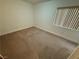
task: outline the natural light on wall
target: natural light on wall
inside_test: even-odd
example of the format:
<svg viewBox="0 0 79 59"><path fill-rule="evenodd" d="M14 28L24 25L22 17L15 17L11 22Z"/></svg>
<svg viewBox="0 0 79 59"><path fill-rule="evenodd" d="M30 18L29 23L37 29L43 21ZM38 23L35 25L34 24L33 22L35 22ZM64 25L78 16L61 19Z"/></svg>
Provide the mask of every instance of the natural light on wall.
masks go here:
<svg viewBox="0 0 79 59"><path fill-rule="evenodd" d="M54 21L54 23L55 25L60 27L69 29L78 31L79 29L79 7L75 6L77 7L62 7L57 9L56 17Z"/></svg>

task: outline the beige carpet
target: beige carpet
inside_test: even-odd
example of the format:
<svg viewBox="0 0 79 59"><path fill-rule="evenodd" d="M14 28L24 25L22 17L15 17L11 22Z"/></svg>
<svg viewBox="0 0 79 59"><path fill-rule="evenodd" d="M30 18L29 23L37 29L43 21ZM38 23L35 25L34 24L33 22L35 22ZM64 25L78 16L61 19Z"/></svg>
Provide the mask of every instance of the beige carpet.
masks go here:
<svg viewBox="0 0 79 59"><path fill-rule="evenodd" d="M71 55L68 59L79 59L79 47L77 47L73 52Z"/></svg>
<svg viewBox="0 0 79 59"><path fill-rule="evenodd" d="M31 27L33 28L29 28L24 30L19 31L9 34L5 35L0 37L1 43L1 47L2 45L1 49L1 53L2 55L8 57L4 59L67 59L72 52L75 48L77 45L76 43L69 41L65 39L49 33L47 32L34 27Z"/></svg>

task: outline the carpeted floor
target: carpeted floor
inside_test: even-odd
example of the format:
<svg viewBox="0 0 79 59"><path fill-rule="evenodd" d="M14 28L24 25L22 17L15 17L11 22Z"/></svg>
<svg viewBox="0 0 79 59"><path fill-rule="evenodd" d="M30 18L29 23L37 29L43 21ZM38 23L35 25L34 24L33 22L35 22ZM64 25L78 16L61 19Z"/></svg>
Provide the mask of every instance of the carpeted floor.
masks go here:
<svg viewBox="0 0 79 59"><path fill-rule="evenodd" d="M6 59L67 59L68 57L77 45L77 44L66 40L62 38L46 32L34 27L33 27L31 28L30 28L23 30L13 33L6 35L0 37L1 43L1 52L3 56L6 56Z"/></svg>

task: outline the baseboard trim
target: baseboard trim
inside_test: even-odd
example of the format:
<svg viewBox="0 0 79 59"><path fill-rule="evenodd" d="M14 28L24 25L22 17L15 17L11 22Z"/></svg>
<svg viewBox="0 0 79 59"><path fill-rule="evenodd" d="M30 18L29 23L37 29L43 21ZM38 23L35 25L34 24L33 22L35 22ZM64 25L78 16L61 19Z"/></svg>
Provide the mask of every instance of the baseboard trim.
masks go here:
<svg viewBox="0 0 79 59"><path fill-rule="evenodd" d="M59 34L52 32L49 31L41 28L42 27L37 27L37 26L35 27L39 29L52 35L54 35L65 40L75 44L79 45L79 43L70 39L63 36Z"/></svg>
<svg viewBox="0 0 79 59"><path fill-rule="evenodd" d="M0 37L6 35L17 32L23 30L28 29L33 27L35 26L31 26L29 27L23 28L15 30L8 32L1 34L0 33Z"/></svg>
<svg viewBox="0 0 79 59"><path fill-rule="evenodd" d="M34 26L30 26L32 27L29 27L17 30L10 32L5 33L0 35L0 37L6 35L20 31L31 28L37 28L39 30L43 31L52 35L54 35L60 38L65 39L65 40L78 45L79 43L72 40L68 38L62 36L62 35L52 32L49 31L45 29L43 29L40 27Z"/></svg>

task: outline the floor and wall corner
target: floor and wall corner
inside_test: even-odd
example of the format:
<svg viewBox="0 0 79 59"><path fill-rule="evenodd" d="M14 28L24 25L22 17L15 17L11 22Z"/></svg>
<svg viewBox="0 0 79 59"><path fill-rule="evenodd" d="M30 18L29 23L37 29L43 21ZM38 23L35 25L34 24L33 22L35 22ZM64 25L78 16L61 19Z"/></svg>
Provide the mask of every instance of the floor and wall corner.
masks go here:
<svg viewBox="0 0 79 59"><path fill-rule="evenodd" d="M9 59L11 58L11 59L13 58L16 59L19 58L19 59L22 59L22 57L26 58L26 57L23 52L26 51L26 50L24 49L29 48L29 49L27 49L27 51L31 51L32 53L29 54L29 55L34 53L34 55L30 57L27 57L28 58L30 59L33 58L33 59L45 59L45 57L43 56L44 54L42 53L43 55L42 55L42 58L40 57L40 58L37 55L40 54L39 51L42 51L42 48L44 50L46 48L47 50L46 51L48 51L48 52L46 52L47 53L52 51L48 51L48 50L51 50L49 49L49 46L51 46L52 44L55 44L56 46L54 46L55 49L57 48L58 50L57 51L59 51L61 48L60 47L62 47L62 50L64 50L65 52L64 45L63 46L59 46L59 48L57 48L59 43L60 44L60 42L62 42L62 44L68 44L68 47L67 46L65 46L66 49L71 49L66 51L66 53L70 54L69 53L71 53L72 50L74 49L76 46L75 44L70 43L70 41L77 43L77 44L79 44L79 32L78 31L73 31L73 30L65 29L65 28L60 28L60 27L58 27L52 24L53 22L52 21L53 20L56 13L56 9L57 7L65 7L65 6L76 6L76 5L79 5L79 1L78 0L58 0L57 2L56 0L45 1L45 2L44 1L39 3L31 3L31 2L28 2L32 0L26 1L26 0L0 0L0 53L1 53L1 42L3 44L3 48L5 48L7 51L8 49L12 49L11 45L14 46L15 45L15 49L13 48L13 51L16 51L16 49L18 49L19 48L20 49L20 47L17 47L21 45L22 45L21 48L23 48L23 49L19 50L16 52L16 55L12 54L13 53L11 50L7 52L4 53L2 53L4 55L8 54L9 55ZM65 41L61 41L61 39L64 39L64 38L68 40L71 40L67 43L67 41L65 42ZM48 33L41 31L43 30L52 33L52 35L48 34ZM56 43L56 41L58 42L57 40L59 38L60 40L58 44ZM54 58L57 59L57 57L51 57L51 59ZM20 51L22 51L22 53L24 56L21 56L21 52ZM48 55L45 55L47 57L47 59L49 58ZM58 56L59 58L64 58L65 59L64 56L63 57L60 57ZM13 33L11 35L7 33ZM34 39L34 41L32 41L32 37ZM34 49L36 48L36 51L34 52ZM47 40L45 41L45 39L47 39L48 38L49 40ZM26 43L25 42L29 42L28 44ZM3 52L6 50L2 49L3 50ZM54 42L50 42L54 40ZM30 45L30 47L28 47L28 45ZM60 38L60 37L63 37L63 38ZM26 44L27 44L27 47L26 47ZM33 47L31 45L33 44ZM53 47L50 48L53 49ZM31 48L32 50L29 50ZM20 53L20 55L17 54ZM9 54L12 54L12 55L9 55ZM15 56L17 55L18 57ZM7 36L6 34L8 34ZM53 35L54 33L55 35ZM57 36L55 36L56 34ZM59 35L60 37L58 37ZM24 40L22 41L22 39ZM56 39L56 41L54 39ZM31 44L29 44L30 42ZM5 47L4 45L6 45ZM39 47L41 47L41 49ZM43 51L45 53L45 51ZM25 54L27 54L27 52ZM62 55L62 53L60 55ZM38 42L38 43L35 43ZM8 45L11 44L11 45ZM43 46L40 46L43 45ZM35 48L32 48L35 47ZM38 29L38 28L40 28ZM22 30L24 30L22 31ZM33 34L35 34L33 35ZM29 37L29 36L31 36ZM6 39L4 40L4 39ZM51 40L51 39L53 39ZM20 41L18 42L18 41ZM12 42L10 43L10 42ZM22 47L22 46L24 46ZM38 51L36 52L36 51ZM69 53L68 52L69 51ZM41 29L41 30L40 30ZM37 36L37 37L36 37ZM53 37L52 37L53 36ZM54 36L55 36L55 37ZM53 38L54 37L54 38ZM57 38L56 37L57 37ZM14 40L13 40L14 39ZM16 40L17 39L17 40ZM18 40L19 39L19 40ZM26 40L27 39L27 40ZM25 41L25 42L24 42ZM45 41L45 42L44 42ZM6 43L5 43L6 42ZM14 43L15 42L15 43ZM18 43L18 44L17 44ZM21 44L20 44L21 43ZM56 43L56 44L55 44ZM16 45L17 44L17 45ZM36 45L37 44L37 45ZM7 47L6 47L7 46ZM9 46L9 47L8 47ZM38 46L38 47L37 47ZM70 46L71 46L71 47ZM8 48L7 48L8 47ZM69 47L70 47L70 48ZM33 50L33 51L32 51ZM71 50L71 51L70 50ZM9 52L9 53L8 53ZM11 52L12 52L12 53ZM29 53L29 52L28 52ZM50 53L51 54L51 53ZM59 55L59 54L58 54ZM12 55L13 55L13 56ZM21 57L20 56L21 56ZM36 57L35 56L36 56Z"/></svg>

